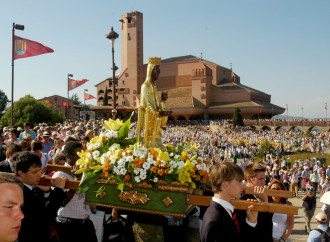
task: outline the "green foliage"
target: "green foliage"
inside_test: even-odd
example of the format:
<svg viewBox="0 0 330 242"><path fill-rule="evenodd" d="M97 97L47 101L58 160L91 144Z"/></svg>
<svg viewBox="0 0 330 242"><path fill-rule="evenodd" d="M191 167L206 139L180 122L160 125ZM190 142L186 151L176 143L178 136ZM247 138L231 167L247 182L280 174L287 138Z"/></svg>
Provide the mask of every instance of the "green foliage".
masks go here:
<svg viewBox="0 0 330 242"><path fill-rule="evenodd" d="M4 113L5 110L7 105L8 99L7 95L1 90L0 91L0 119Z"/></svg>
<svg viewBox="0 0 330 242"><path fill-rule="evenodd" d="M243 117L242 117L240 108L235 108L235 109L232 119L232 124L235 126L244 126Z"/></svg>
<svg viewBox="0 0 330 242"><path fill-rule="evenodd" d="M273 148L269 141L268 140L264 140L266 141L262 143L260 148L257 153L257 156L262 158L265 157L268 152Z"/></svg>
<svg viewBox="0 0 330 242"><path fill-rule="evenodd" d="M73 94L71 97L71 101L72 100L74 105L82 105L82 102L80 100L78 95L77 94Z"/></svg>
<svg viewBox="0 0 330 242"><path fill-rule="evenodd" d="M108 106L108 90L106 86L103 102L103 106Z"/></svg>
<svg viewBox="0 0 330 242"><path fill-rule="evenodd" d="M240 140L239 145L241 147L246 147L246 145L244 141L245 140Z"/></svg>
<svg viewBox="0 0 330 242"><path fill-rule="evenodd" d="M40 123L44 122L49 123L61 123L66 119L60 112L56 110L54 111L52 105L46 102L37 102L34 97L30 95L26 95L26 96L20 99L14 103L14 126L23 126L24 122L36 123ZM0 123L4 126L9 126L11 122L11 109L8 109L2 118L1 117Z"/></svg>
<svg viewBox="0 0 330 242"><path fill-rule="evenodd" d="M307 137L312 137L312 135L310 131L307 131L305 135Z"/></svg>

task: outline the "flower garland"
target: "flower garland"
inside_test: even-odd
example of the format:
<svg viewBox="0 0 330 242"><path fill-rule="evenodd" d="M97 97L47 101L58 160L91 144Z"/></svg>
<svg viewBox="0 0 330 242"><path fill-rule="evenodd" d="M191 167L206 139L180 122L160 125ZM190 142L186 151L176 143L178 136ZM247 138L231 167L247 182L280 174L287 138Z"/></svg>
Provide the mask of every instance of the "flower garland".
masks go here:
<svg viewBox="0 0 330 242"><path fill-rule="evenodd" d="M114 180L119 184L118 189L123 190L124 185L131 187L146 183L155 185L158 181L162 180L168 183L175 181L183 183L189 183L192 188L205 189L208 184L208 175L211 164L209 158L205 158L200 155L202 152L196 144L189 143L184 146L175 147L167 143L165 152L158 148L146 148L136 142L136 138L128 139L128 132L131 126L130 119L125 123L118 119L114 121L110 119L104 122L103 130L101 134L90 141L87 146L88 149L77 154L81 158L76 162L80 169L75 173L80 173L84 172L84 176L80 185L81 191L86 191L97 179L102 174L109 180Z"/></svg>

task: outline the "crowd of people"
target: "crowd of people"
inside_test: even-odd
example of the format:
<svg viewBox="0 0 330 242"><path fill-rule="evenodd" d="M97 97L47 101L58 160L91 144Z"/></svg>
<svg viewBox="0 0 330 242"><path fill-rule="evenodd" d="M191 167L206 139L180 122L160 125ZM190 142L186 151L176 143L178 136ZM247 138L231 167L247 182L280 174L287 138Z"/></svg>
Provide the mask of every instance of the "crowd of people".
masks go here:
<svg viewBox="0 0 330 242"><path fill-rule="evenodd" d="M245 176L245 185L258 188L257 196L240 198L246 200L253 199L280 204L291 204L287 200L275 197L267 198L264 192L265 188L277 190L292 190L297 198L299 189L307 194L302 197L304 204L304 212L306 220L306 231L311 233L310 221L314 214L316 205L315 195L317 191L322 196L329 188L330 168L319 160L311 158L303 160L290 160L290 153L295 152L322 152L330 146L330 133L312 131L308 137L302 131L257 131L246 127L238 129L232 126L228 120L205 121L201 120L193 120L188 122L182 120L175 123L169 121L162 137L164 143L168 143L176 146L185 144L189 142L198 144L202 151L202 156L209 157L218 167L211 172L211 182L214 199L213 209L217 209L218 204L222 205L232 219L234 210L225 202L231 199L239 197L243 186L242 180ZM55 238L59 241L97 241L94 227L89 217L93 208L84 204L85 194L63 189L66 180L80 179L74 173L56 172L47 172L47 164L53 164L69 166L74 170L78 152L86 148L89 141L102 132L103 120L93 120L89 121L68 121L63 124L50 125L45 123L36 124L24 123L23 128L0 127L0 172L16 173L20 180L4 182L15 188L23 188L24 202L21 213L17 210L15 217L16 224L15 228L19 241L48 241ZM234 226L231 236L237 236L237 241L242 241L236 232L252 236L256 231L263 236L252 241L291 241L291 236L294 220L292 215L256 213L250 209L243 212L237 211L238 222L234 222ZM216 241L217 235L212 234L213 228L207 225L214 217L214 211L207 211L199 217L208 216L202 221L201 232L201 241ZM267 139L273 148L264 156L262 162L255 162L255 157L263 144ZM40 178L46 175L52 177L52 182L56 185L56 189L46 186L38 186ZM234 174L226 180L218 176L228 170ZM15 201L19 207L23 204L20 194ZM235 194L231 192L233 180L237 182ZM42 232L37 235L33 231L33 227L42 228ZM136 136L136 127L130 129L130 136ZM2 188L2 179L0 175L0 191ZM82 231L78 235L70 231ZM117 118L114 110L112 118ZM320 223L324 222L320 214ZM112 213L115 218L116 211Z"/></svg>

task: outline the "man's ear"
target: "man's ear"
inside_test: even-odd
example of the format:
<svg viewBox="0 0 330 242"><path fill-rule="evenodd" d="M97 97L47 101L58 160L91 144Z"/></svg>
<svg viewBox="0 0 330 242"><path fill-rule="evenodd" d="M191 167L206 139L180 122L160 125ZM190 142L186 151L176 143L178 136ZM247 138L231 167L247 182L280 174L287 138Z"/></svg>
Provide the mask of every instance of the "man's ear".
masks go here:
<svg viewBox="0 0 330 242"><path fill-rule="evenodd" d="M20 170L17 172L20 178L21 177L23 176L23 172Z"/></svg>
<svg viewBox="0 0 330 242"><path fill-rule="evenodd" d="M252 180L251 176L246 176L246 178L247 182L251 183L252 181Z"/></svg>

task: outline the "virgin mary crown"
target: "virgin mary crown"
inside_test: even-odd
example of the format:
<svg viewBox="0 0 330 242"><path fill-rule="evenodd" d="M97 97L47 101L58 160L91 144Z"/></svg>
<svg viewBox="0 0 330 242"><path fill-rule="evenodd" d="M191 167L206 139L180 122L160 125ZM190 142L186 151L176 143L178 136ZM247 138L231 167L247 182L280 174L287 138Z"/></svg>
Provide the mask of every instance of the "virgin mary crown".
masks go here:
<svg viewBox="0 0 330 242"><path fill-rule="evenodd" d="M155 57L149 57L148 60L148 64L159 65L161 64L161 58Z"/></svg>

